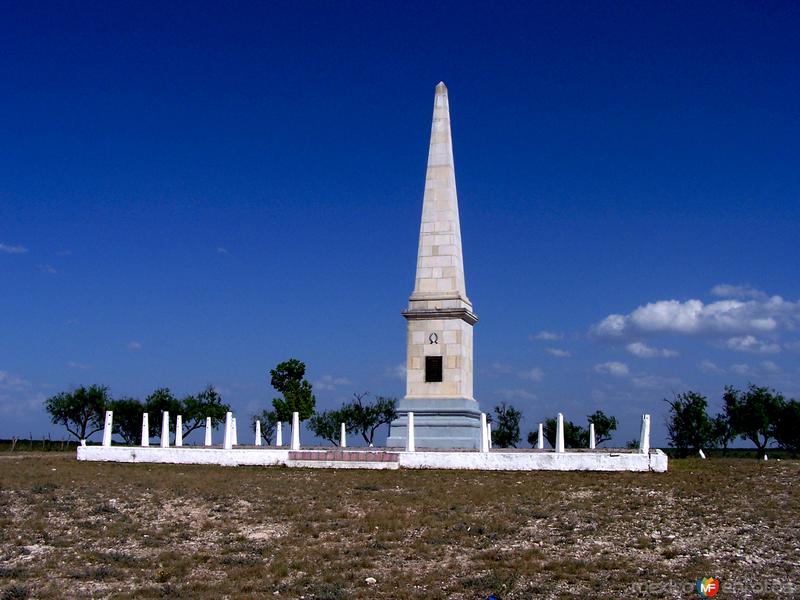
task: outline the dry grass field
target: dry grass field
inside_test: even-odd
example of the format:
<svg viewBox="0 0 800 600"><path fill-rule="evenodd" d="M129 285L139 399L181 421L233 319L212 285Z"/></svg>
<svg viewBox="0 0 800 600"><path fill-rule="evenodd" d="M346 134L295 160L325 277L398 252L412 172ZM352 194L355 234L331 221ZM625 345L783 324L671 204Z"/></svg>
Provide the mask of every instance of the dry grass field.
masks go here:
<svg viewBox="0 0 800 600"><path fill-rule="evenodd" d="M690 586L701 576L718 576L722 584L718 598L763 598L798 597L800 580L799 461L714 460L672 460L668 474L510 473L424 471L381 472L78 463L72 453L4 453L0 458L0 598L393 598L524 598L698 598Z"/></svg>

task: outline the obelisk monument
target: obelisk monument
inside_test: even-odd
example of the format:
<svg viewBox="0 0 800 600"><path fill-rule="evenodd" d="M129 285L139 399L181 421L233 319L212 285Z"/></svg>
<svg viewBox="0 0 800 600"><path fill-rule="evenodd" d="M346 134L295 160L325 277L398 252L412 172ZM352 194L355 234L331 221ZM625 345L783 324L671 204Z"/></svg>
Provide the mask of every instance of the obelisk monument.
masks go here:
<svg viewBox="0 0 800 600"><path fill-rule="evenodd" d="M473 396L473 325L478 321L466 292L447 89L442 81L436 87L418 250L415 286L403 315L407 321L406 395L398 404L398 418L391 423L387 446L404 447L407 434L407 413L413 411L416 448L480 448L480 410Z"/></svg>

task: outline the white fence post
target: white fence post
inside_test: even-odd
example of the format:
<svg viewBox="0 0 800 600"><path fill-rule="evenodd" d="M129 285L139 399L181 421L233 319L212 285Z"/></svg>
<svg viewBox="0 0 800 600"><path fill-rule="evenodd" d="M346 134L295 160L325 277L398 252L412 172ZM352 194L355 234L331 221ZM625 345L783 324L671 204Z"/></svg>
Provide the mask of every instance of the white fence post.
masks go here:
<svg viewBox="0 0 800 600"><path fill-rule="evenodd" d="M649 454L650 448L650 415L645 413L642 417L642 421L640 439L640 445L639 452L643 454Z"/></svg>
<svg viewBox="0 0 800 600"><path fill-rule="evenodd" d="M145 447L149 446L149 416L147 412L144 412L142 420L142 425L141 446Z"/></svg>
<svg viewBox="0 0 800 600"><path fill-rule="evenodd" d="M276 447L282 447L283 445L282 426L282 422L278 420L276 430Z"/></svg>
<svg viewBox="0 0 800 600"><path fill-rule="evenodd" d="M414 412L407 412L407 427L406 450L408 452L415 452L415 442L414 419Z"/></svg>
<svg viewBox="0 0 800 600"><path fill-rule="evenodd" d="M211 417L207 417L206 420L205 431L205 435L204 446L212 446L212 422Z"/></svg>
<svg viewBox="0 0 800 600"><path fill-rule="evenodd" d="M543 424L539 423L538 427L538 431L537 448L539 449L543 449L544 447L544 443Z"/></svg>
<svg viewBox="0 0 800 600"><path fill-rule="evenodd" d="M484 453L488 453L489 449L488 441L487 436L487 422L485 413L480 413L480 425L481 433L480 448L480 452Z"/></svg>
<svg viewBox="0 0 800 600"><path fill-rule="evenodd" d="M296 451L300 449L300 434L299 427L300 429L299 412L293 412L292 415L291 445L291 449Z"/></svg>
<svg viewBox="0 0 800 600"><path fill-rule="evenodd" d="M562 413L558 413L557 418L556 443L555 451L558 453L564 453L565 449L564 440L564 419Z"/></svg>
<svg viewBox="0 0 800 600"><path fill-rule="evenodd" d="M226 416L224 438L223 445L224 449L232 449L232 413L227 411Z"/></svg>
<svg viewBox="0 0 800 600"><path fill-rule="evenodd" d="M160 445L163 448L169 448L169 411L163 411L162 414L161 440Z"/></svg>
<svg viewBox="0 0 800 600"><path fill-rule="evenodd" d="M491 449L493 444L492 441L492 426L491 422L487 422L487 432L488 448Z"/></svg>
<svg viewBox="0 0 800 600"><path fill-rule="evenodd" d="M256 446L260 446L262 445L262 441L261 426L260 420L256 420L255 425L255 444Z"/></svg>
<svg viewBox="0 0 800 600"><path fill-rule="evenodd" d="M340 430L340 447L343 448L347 447L346 436L346 427L345 423L341 423Z"/></svg>
<svg viewBox="0 0 800 600"><path fill-rule="evenodd" d="M113 418L113 411L105 411L105 418L102 443L103 447L110 447L111 445L112 430Z"/></svg>
<svg viewBox="0 0 800 600"><path fill-rule="evenodd" d="M591 449L595 449L596 447L596 443L595 428L594 423L590 423L589 432L589 448Z"/></svg>
<svg viewBox="0 0 800 600"><path fill-rule="evenodd" d="M238 446L238 440L237 421L235 417L232 417L232 445L236 446L237 444Z"/></svg>
<svg viewBox="0 0 800 600"><path fill-rule="evenodd" d="M182 429L183 425L182 420L182 415L177 415L176 419L175 442L175 447L182 447L183 443L183 434Z"/></svg>

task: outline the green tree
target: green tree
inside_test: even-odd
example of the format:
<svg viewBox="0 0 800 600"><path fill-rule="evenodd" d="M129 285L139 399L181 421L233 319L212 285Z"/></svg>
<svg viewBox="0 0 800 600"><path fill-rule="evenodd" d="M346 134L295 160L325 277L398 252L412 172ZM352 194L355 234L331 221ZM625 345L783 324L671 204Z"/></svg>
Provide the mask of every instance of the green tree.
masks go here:
<svg viewBox="0 0 800 600"><path fill-rule="evenodd" d="M790 451L795 455L800 449L800 403L796 400L789 400L783 407L780 413L775 429L775 436L776 440L781 447Z"/></svg>
<svg viewBox="0 0 800 600"><path fill-rule="evenodd" d="M564 420L564 444L565 448L579 448L588 447L589 437L589 431L586 429L568 420ZM554 417L546 419L543 425L543 429L544 437L552 448L555 448L556 444L557 418ZM528 441L532 446L535 445L538 439L538 431L536 432L530 432Z"/></svg>
<svg viewBox="0 0 800 600"><path fill-rule="evenodd" d="M492 429L492 445L503 448L512 447L516 448L521 439L520 434L520 423L522 416L521 412L516 409L511 405L502 402L494 408L495 417L489 420L497 425Z"/></svg>
<svg viewBox="0 0 800 600"><path fill-rule="evenodd" d="M177 415L181 413L182 404L172 393L169 388L158 388L145 399L144 404L146 411L149 415L149 421L151 437L160 437L161 433L162 415L166 410L169 414L169 424L170 432L175 432L176 421Z"/></svg>
<svg viewBox="0 0 800 600"><path fill-rule="evenodd" d="M672 401L664 399L670 406L670 413L667 420L667 428L670 445L678 449L680 455L684 456L688 453L688 449L692 449L696 452L703 447L713 446L713 433L712 422L707 413L707 400L705 396L693 391L689 391L684 393L676 395Z"/></svg>
<svg viewBox="0 0 800 600"><path fill-rule="evenodd" d="M326 440L332 443L333 445L338 446L340 442L341 423L345 422L345 427L349 430L347 426L346 417L343 410L329 410L321 413L317 412L310 417L307 424L308 428L318 437Z"/></svg>
<svg viewBox="0 0 800 600"><path fill-rule="evenodd" d="M79 440L85 439L104 428L104 413L110 400L107 386L93 385L88 387L81 386L70 392L62 392L51 397L45 401L45 409L50 414L52 423L63 425L67 431Z"/></svg>
<svg viewBox="0 0 800 600"><path fill-rule="evenodd" d="M230 411L230 406L222 402L222 397L212 385L208 385L204 390L195 395L190 395L181 400L177 409L182 417L183 427L183 436L185 437L198 428L205 427L206 419L210 416L213 429L225 421L226 413Z"/></svg>
<svg viewBox="0 0 800 600"><path fill-rule="evenodd" d="M272 439L277 427L278 420L277 415L274 411L268 410L263 410L261 414L252 416L252 427L255 431L255 423L258 419L261 423L261 429L262 437L266 440L268 445Z"/></svg>
<svg viewBox="0 0 800 600"><path fill-rule="evenodd" d="M113 410L113 425L112 429L113 433L120 435L127 445L135 445L140 441L141 435L142 417L145 410L143 403L136 399L127 397L113 400L109 403L108 410Z"/></svg>
<svg viewBox="0 0 800 600"><path fill-rule="evenodd" d="M397 399L380 396L376 396L374 402L367 402L363 399L369 394L366 392L362 394L353 393L353 398L349 404L343 406L337 417L341 418L340 422L345 422L347 431L359 433L366 444L372 446L376 431L383 425L387 424L397 418Z"/></svg>
<svg viewBox="0 0 800 600"><path fill-rule="evenodd" d="M731 442L735 439L736 433L733 429L726 414L718 414L711 420L711 434L713 445L722 447L723 451L723 456L727 455L728 447Z"/></svg>
<svg viewBox="0 0 800 600"><path fill-rule="evenodd" d="M595 430L595 442L597 446L612 439L611 432L616 430L618 425L617 420L614 416L608 416L599 410L587 417L589 424L593 423ZM588 445L589 432L587 431L586 435L587 445Z"/></svg>
<svg viewBox="0 0 800 600"><path fill-rule="evenodd" d="M774 437L776 426L786 403L784 397L774 390L750 384L747 390L743 392L738 390L731 386L726 386L723 398L725 405L725 412L732 428L741 438L749 440L755 444L760 454L764 451Z"/></svg>
<svg viewBox="0 0 800 600"><path fill-rule="evenodd" d="M300 421L308 419L314 412L315 406L315 398L312 392L312 385L304 378L306 368L304 363L293 358L281 363L270 371L272 388L282 394L282 398L274 398L272 402L274 409L279 421L290 421L294 412L298 412Z"/></svg>

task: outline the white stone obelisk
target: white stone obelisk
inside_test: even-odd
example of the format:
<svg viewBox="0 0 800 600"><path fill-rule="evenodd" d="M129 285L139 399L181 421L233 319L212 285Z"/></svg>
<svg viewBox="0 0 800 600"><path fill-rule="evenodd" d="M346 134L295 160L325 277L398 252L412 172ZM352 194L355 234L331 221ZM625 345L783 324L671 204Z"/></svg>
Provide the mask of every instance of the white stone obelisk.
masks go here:
<svg viewBox="0 0 800 600"><path fill-rule="evenodd" d="M103 447L111 447L111 443L113 424L113 411L106 411L104 424L102 444Z"/></svg>
<svg viewBox="0 0 800 600"><path fill-rule="evenodd" d="M256 420L255 425L255 444L256 446L260 446L262 445L262 441L261 426L260 420Z"/></svg>
<svg viewBox="0 0 800 600"><path fill-rule="evenodd" d="M227 411L226 415L224 436L223 447L225 449L232 449L232 413Z"/></svg>
<svg viewBox="0 0 800 600"><path fill-rule="evenodd" d="M212 446L212 421L211 417L207 417L205 427L205 433L204 446Z"/></svg>
<svg viewBox="0 0 800 600"><path fill-rule="evenodd" d="M282 422L278 420L276 427L276 447L282 447L283 445L282 426Z"/></svg>
<svg viewBox="0 0 800 600"><path fill-rule="evenodd" d="M558 413L557 418L557 423L555 451L558 453L562 453L565 451L564 442L564 419L562 413Z"/></svg>
<svg viewBox="0 0 800 600"><path fill-rule="evenodd" d="M234 446L238 445L238 438L237 421L235 417L232 417L232 445Z"/></svg>
<svg viewBox="0 0 800 600"><path fill-rule="evenodd" d="M489 448L488 433L486 415L485 413L480 413L480 424L481 430L480 451L483 453L489 453Z"/></svg>
<svg viewBox="0 0 800 600"><path fill-rule="evenodd" d="M436 86L419 237L415 283L407 309L402 313L407 322L406 394L398 406L398 418L391 423L387 447L404 447L407 431L407 413L417 413L416 436L422 447L478 449L486 433L480 424L480 409L473 395L473 325L478 321L466 291L450 120L448 90L442 81Z"/></svg>
<svg viewBox="0 0 800 600"><path fill-rule="evenodd" d="M410 411L407 416L407 425L406 448L406 452L415 452L415 436L414 413Z"/></svg>
<svg viewBox="0 0 800 600"><path fill-rule="evenodd" d="M182 420L182 415L177 415L176 419L175 442L175 447L182 447L183 443L183 433L182 429L183 425Z"/></svg>
<svg viewBox="0 0 800 600"><path fill-rule="evenodd" d="M596 444L595 429L594 423L590 423L589 432L589 447L590 449L594 449L596 448Z"/></svg>
<svg viewBox="0 0 800 600"><path fill-rule="evenodd" d="M145 411L142 418L142 424L141 447L149 447L149 415Z"/></svg>
<svg viewBox="0 0 800 600"><path fill-rule="evenodd" d="M640 437L640 446L639 451L643 454L648 454L650 450L650 415L645 413L642 417L642 421Z"/></svg>
<svg viewBox="0 0 800 600"><path fill-rule="evenodd" d="M292 412L291 444L290 449L296 451L300 449L300 437L299 412Z"/></svg>
<svg viewBox="0 0 800 600"><path fill-rule="evenodd" d="M340 428L340 442L339 447L343 448L347 447L346 436L346 425L345 423L341 423Z"/></svg>
<svg viewBox="0 0 800 600"><path fill-rule="evenodd" d="M537 448L539 449L543 449L544 447L544 443L543 424L539 422L538 429Z"/></svg>
<svg viewBox="0 0 800 600"><path fill-rule="evenodd" d="M162 411L162 419L161 436L160 446L163 448L169 448L169 411Z"/></svg>

